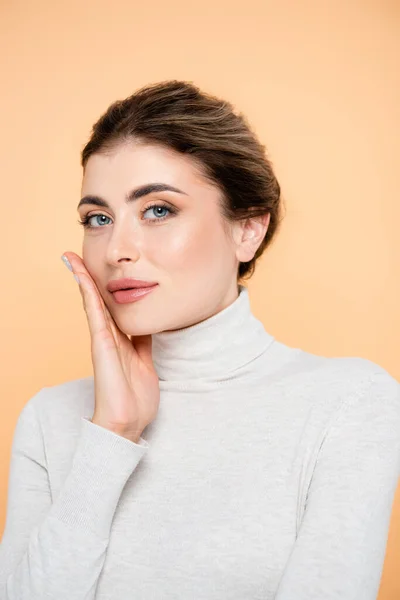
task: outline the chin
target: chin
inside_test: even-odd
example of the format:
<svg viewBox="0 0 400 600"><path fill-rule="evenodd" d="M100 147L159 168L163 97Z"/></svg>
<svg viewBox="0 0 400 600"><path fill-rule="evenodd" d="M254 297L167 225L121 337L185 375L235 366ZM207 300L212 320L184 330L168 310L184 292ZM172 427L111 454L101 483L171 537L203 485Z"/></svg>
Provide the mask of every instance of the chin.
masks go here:
<svg viewBox="0 0 400 600"><path fill-rule="evenodd" d="M132 337L138 336L151 335L161 330L155 326L153 319L149 319L150 323L146 323L147 320L141 319L141 324L136 326L136 327L132 325L132 316L120 319L114 318L115 322L120 330L126 335Z"/></svg>

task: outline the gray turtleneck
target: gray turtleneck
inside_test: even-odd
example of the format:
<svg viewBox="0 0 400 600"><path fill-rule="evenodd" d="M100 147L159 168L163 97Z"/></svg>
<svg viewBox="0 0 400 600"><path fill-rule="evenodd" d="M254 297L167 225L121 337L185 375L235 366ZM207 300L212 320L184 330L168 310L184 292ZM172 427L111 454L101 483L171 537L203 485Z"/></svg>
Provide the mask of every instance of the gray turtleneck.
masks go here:
<svg viewBox="0 0 400 600"><path fill-rule="evenodd" d="M93 376L42 388L28 401L18 417L12 445L6 524L0 547L0 600L340 600L375 600L379 590L393 501L400 471L400 384L382 368L369 360L353 357L326 358L284 345L269 335L251 311L247 289L242 286L235 302L214 316L192 327L153 335L153 358L160 380L161 400L157 418L146 428L137 444L90 422L94 408Z"/></svg>

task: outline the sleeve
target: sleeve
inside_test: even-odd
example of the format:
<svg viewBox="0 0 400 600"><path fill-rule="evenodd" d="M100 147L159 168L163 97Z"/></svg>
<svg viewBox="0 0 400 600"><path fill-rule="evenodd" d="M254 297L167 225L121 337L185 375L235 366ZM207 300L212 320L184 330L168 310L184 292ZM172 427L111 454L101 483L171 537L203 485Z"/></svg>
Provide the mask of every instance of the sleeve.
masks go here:
<svg viewBox="0 0 400 600"><path fill-rule="evenodd" d="M147 442L141 438L137 444L82 417L80 434L73 458L72 466L56 500L52 504L43 439L34 404L31 400L23 409L17 421L12 445L9 478L6 523L0 546L0 600L41 600L45 598L61 600L93 600L106 555L112 522L119 498L127 480L148 448ZM48 388L42 388L32 399Z"/></svg>
<svg viewBox="0 0 400 600"><path fill-rule="evenodd" d="M371 378L363 393L354 394L346 400L328 431L321 445L308 492L305 510L296 541L279 585L275 600L374 600L378 595L385 556L392 508L400 471L400 384L387 373L380 372Z"/></svg>

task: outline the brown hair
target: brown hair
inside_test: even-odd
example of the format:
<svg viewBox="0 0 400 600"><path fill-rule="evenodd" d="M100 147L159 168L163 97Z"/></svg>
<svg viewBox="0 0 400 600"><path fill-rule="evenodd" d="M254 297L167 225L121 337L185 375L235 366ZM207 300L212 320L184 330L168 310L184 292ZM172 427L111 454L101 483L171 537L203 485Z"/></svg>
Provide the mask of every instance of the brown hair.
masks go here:
<svg viewBox="0 0 400 600"><path fill-rule="evenodd" d="M257 139L244 115L235 111L231 103L201 91L192 82L173 80L146 85L124 100L114 101L93 126L91 135L81 154L81 163L83 170L92 153L106 152L120 143L134 139L146 143L161 144L178 152L190 155L206 178L221 191L221 213L225 223L270 214L270 222L265 236L251 261L239 263L238 280L250 278L254 273L256 261L270 244L277 231L280 221L280 187L266 154L265 147Z"/></svg>

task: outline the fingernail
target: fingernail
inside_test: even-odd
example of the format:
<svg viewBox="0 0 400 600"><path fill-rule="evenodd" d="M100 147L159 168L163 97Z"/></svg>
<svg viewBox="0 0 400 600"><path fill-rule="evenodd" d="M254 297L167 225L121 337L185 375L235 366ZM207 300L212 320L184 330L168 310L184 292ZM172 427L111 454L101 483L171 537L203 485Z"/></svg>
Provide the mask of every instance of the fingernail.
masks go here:
<svg viewBox="0 0 400 600"><path fill-rule="evenodd" d="M69 261L66 256L62 255L61 258L62 259L64 263L71 272L73 271L72 267Z"/></svg>
<svg viewBox="0 0 400 600"><path fill-rule="evenodd" d="M79 284L80 283L79 278L78 276L74 274L74 276L73 274L74 278L78 283Z"/></svg>

